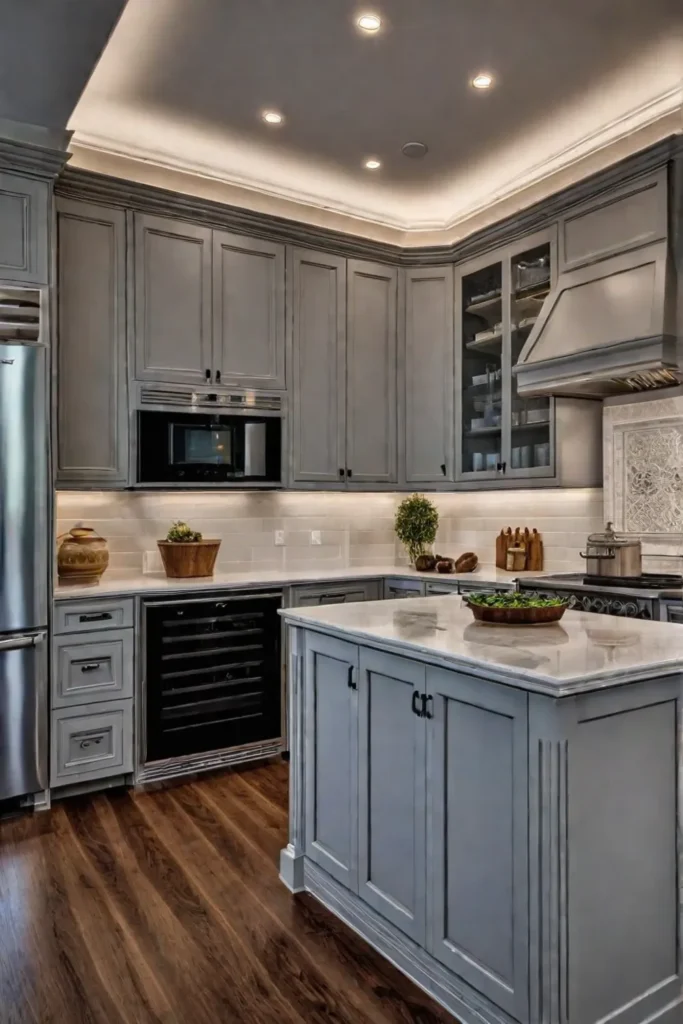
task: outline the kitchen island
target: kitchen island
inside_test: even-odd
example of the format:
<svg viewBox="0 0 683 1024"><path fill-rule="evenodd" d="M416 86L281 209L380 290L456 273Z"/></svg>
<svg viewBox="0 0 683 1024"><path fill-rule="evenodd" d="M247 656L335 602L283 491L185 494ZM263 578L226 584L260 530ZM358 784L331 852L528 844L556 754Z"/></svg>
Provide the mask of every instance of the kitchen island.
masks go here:
<svg viewBox="0 0 683 1024"><path fill-rule="evenodd" d="M672 625L569 611L558 625L502 628L478 623L457 596L284 610L290 630L290 840L281 857L281 879L294 892L309 891L465 1024L593 1024L607 1020L616 1024L679 1024L683 1019L679 877L679 790L681 710L683 706L683 628Z"/></svg>

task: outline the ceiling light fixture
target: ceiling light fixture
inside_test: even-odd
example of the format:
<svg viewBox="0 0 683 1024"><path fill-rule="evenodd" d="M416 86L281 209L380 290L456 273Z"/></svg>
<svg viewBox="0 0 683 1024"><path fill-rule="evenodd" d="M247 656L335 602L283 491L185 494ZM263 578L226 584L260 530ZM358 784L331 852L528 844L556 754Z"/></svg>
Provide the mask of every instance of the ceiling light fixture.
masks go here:
<svg viewBox="0 0 683 1024"><path fill-rule="evenodd" d="M284 119L282 114L274 110L267 110L262 113L263 122L273 125L278 125L283 123Z"/></svg>
<svg viewBox="0 0 683 1024"><path fill-rule="evenodd" d="M381 168L381 163L378 159L374 158L368 158L364 162L365 169L374 170Z"/></svg>
<svg viewBox="0 0 683 1024"><path fill-rule="evenodd" d="M374 34L380 30L382 23L381 19L378 15L371 13L365 13L358 16L356 20L357 27L362 31L369 34Z"/></svg>
<svg viewBox="0 0 683 1024"><path fill-rule="evenodd" d="M493 76L488 72L483 71L478 73L472 78L471 83L474 88L480 90L485 90L490 88L493 83Z"/></svg>

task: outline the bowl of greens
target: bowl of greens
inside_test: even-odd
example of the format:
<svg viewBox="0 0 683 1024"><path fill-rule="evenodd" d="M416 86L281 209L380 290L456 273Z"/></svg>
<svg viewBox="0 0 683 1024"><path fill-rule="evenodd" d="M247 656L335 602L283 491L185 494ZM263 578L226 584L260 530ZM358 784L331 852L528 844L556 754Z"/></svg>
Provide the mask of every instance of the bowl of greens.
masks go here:
<svg viewBox="0 0 683 1024"><path fill-rule="evenodd" d="M509 592L497 593L471 593L464 600L473 613L475 620L492 624L523 625L553 623L561 619L569 604L568 600L557 597L548 597L534 593Z"/></svg>

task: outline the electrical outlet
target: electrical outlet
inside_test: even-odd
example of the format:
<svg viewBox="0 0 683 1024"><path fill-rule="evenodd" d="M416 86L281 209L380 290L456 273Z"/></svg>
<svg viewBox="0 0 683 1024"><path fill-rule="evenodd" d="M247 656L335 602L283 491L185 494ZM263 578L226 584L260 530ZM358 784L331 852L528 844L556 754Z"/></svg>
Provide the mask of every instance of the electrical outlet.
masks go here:
<svg viewBox="0 0 683 1024"><path fill-rule="evenodd" d="M274 540L275 546L285 546L285 537L284 530L276 530L274 534Z"/></svg>
<svg viewBox="0 0 683 1024"><path fill-rule="evenodd" d="M322 544L321 535L321 531L317 530L313 530L311 533L311 544L314 545L318 545L318 546Z"/></svg>

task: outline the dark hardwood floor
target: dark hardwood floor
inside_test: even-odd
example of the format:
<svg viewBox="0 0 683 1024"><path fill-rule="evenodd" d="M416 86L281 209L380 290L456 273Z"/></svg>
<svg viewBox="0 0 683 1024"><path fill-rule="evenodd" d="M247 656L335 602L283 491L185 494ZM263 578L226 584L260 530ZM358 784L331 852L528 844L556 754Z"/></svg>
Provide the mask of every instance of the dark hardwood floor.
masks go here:
<svg viewBox="0 0 683 1024"><path fill-rule="evenodd" d="M276 763L143 794L117 792L59 802L50 812L0 822L0 1021L4 1024L177 1024L214 1024L233 1021L260 1024L391 1022L453 1023L450 1017L307 895L292 897L277 879L278 853L286 841L287 765Z"/></svg>

